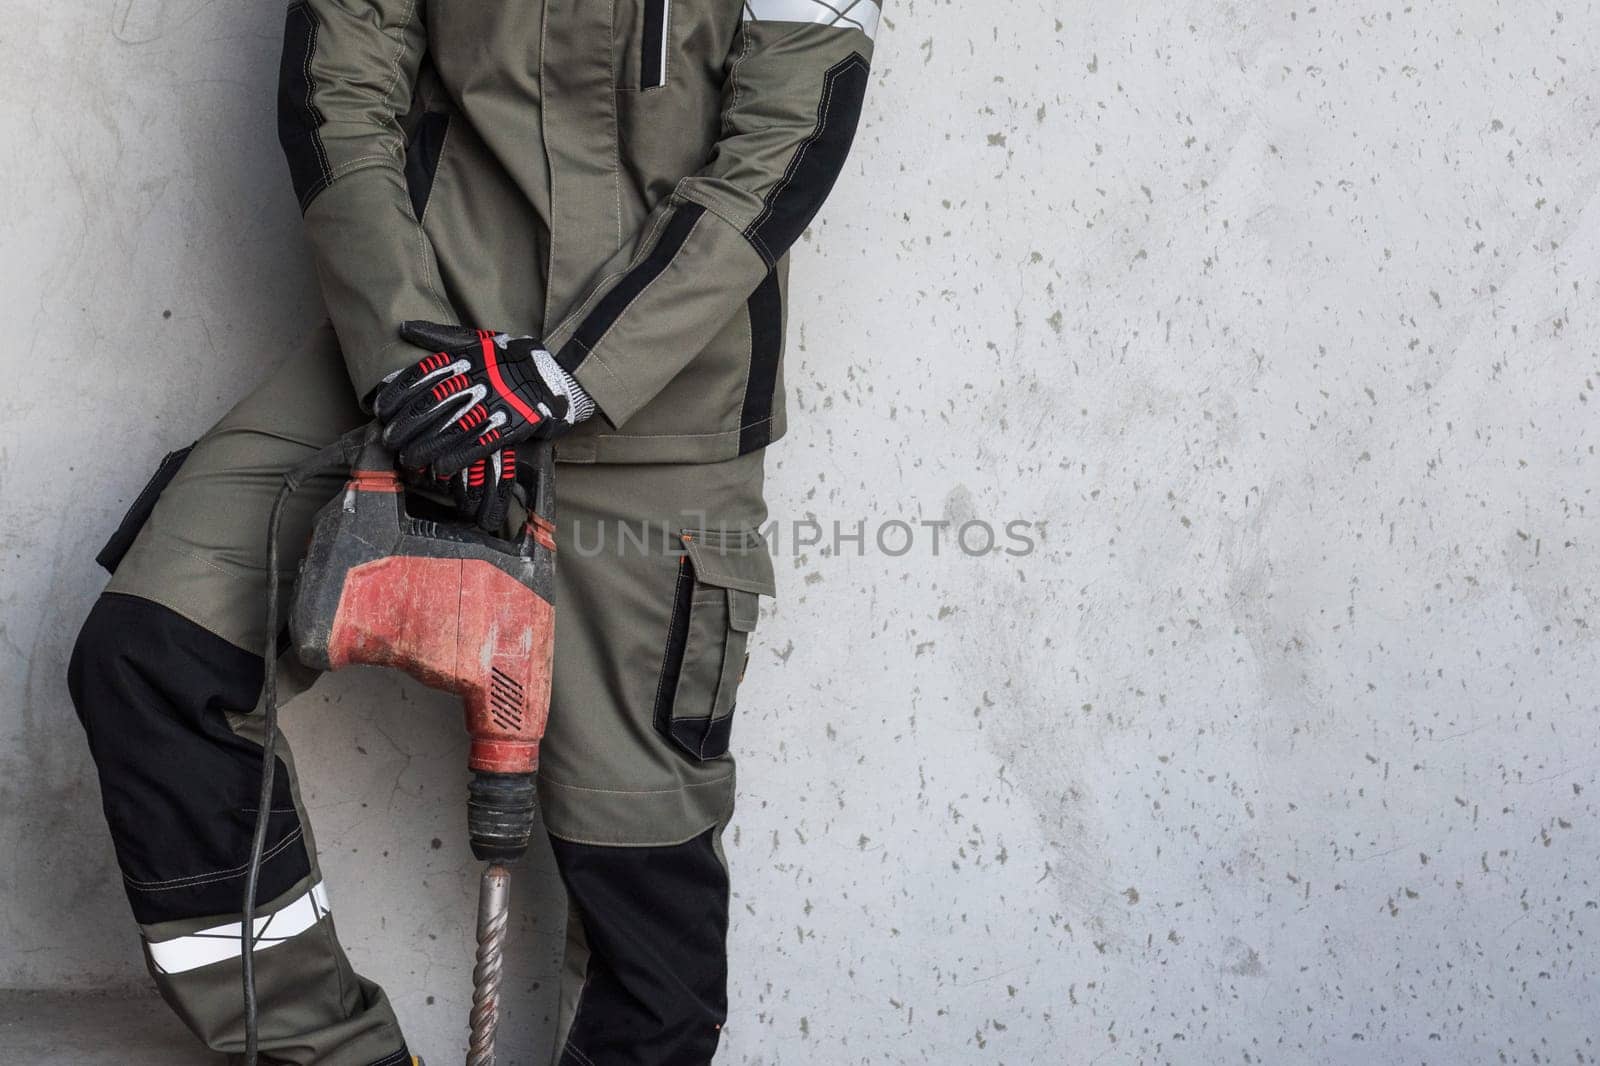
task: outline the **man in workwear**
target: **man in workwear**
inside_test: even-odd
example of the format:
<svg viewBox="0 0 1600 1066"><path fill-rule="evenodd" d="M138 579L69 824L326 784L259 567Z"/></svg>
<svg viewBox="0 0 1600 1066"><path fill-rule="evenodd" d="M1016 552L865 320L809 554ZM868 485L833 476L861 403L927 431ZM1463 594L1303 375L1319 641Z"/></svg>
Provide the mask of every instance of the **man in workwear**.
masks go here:
<svg viewBox="0 0 1600 1066"><path fill-rule="evenodd" d="M876 0L309 0L288 7L277 122L331 321L183 455L170 456L103 556L115 575L83 627L70 667L70 687L99 771L104 807L150 968L165 998L210 1047L236 1053L243 1045L239 909L256 803L268 512L284 471L375 413L417 480L450 485L462 512L490 527L499 520L517 445L539 435L557 439L558 540L581 545L558 562L555 686L540 775L541 808L571 905L556 1061L571 1066L707 1063L726 1013L727 870L719 841L735 795L729 724L761 595L773 595L773 569L763 541L763 449L785 431L782 373L787 255L837 179L858 122L880 11ZM288 752L283 753L261 877L256 973L263 1050L275 1063L392 1066L409 1060L398 1022L378 985L354 973L339 946ZM289 500L281 544L295 550L338 482L323 478ZM672 531L670 539L616 537L622 527Z"/></svg>

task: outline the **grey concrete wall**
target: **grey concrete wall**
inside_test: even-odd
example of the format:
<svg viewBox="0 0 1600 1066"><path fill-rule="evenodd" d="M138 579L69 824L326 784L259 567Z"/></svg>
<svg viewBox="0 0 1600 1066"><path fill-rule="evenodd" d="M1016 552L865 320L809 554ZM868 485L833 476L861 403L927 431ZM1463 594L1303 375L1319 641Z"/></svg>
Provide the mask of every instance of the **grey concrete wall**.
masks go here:
<svg viewBox="0 0 1600 1066"><path fill-rule="evenodd" d="M742 808L729 843L735 873L733 1014L722 1059L736 1063L1575 1063L1600 1055L1595 941L1600 936L1597 507L1600 11L1592 4L1023 0L982 6L902 0L889 5L867 122L845 181L796 258L790 368L795 430L772 454L774 516L821 524L822 546L780 545L781 598L764 618L738 725ZM233 0L118 0L9 10L0 78L0 297L5 311L0 693L0 987L119 986L142 978L85 755L60 679L75 626L103 581L87 560L159 454L190 439L258 378L318 311L271 116L281 5ZM392 678L336 677L289 710L342 932L358 962L389 985L422 1050L450 1062L464 1012L473 870L461 838L462 743L450 703ZM547 864L521 883L515 1061L544 1039L555 938ZM924 526L904 556L872 544L879 522L1031 521L1035 552L968 556ZM866 520L866 550L829 540Z"/></svg>

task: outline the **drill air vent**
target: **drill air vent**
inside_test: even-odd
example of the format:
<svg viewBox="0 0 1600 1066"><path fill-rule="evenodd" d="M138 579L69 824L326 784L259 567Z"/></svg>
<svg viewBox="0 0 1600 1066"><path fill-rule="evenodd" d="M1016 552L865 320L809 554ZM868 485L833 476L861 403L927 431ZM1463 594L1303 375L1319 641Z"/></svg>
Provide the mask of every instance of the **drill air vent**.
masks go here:
<svg viewBox="0 0 1600 1066"><path fill-rule="evenodd" d="M508 731L516 731L521 727L523 703L523 688L517 681L498 668L491 668L491 713L497 725Z"/></svg>

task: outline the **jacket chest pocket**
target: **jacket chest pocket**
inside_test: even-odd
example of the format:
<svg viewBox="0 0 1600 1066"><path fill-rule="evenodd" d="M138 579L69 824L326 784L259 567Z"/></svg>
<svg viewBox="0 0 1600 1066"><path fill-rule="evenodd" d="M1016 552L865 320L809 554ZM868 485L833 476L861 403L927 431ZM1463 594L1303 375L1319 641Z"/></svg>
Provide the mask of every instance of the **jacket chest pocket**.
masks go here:
<svg viewBox="0 0 1600 1066"><path fill-rule="evenodd" d="M645 91L665 86L669 75L674 0L615 0L613 15L617 86L621 91Z"/></svg>
<svg viewBox="0 0 1600 1066"><path fill-rule="evenodd" d="M654 711L654 728L695 760L712 759L727 753L737 692L748 662L750 636L757 626L760 595L775 595L772 561L757 532L723 532L685 530L681 536L686 552L680 559Z"/></svg>

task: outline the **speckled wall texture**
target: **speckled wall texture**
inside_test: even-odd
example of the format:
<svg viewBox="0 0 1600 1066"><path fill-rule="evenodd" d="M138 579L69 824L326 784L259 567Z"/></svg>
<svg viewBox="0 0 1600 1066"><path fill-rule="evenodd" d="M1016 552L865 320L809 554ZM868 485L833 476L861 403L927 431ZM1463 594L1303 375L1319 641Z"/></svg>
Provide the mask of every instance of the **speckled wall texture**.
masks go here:
<svg viewBox="0 0 1600 1066"><path fill-rule="evenodd" d="M728 841L735 877L732 1016L721 1061L759 1066L820 1063L1584 1063L1600 1059L1598 492L1600 11L1595 4L1011 0L997 4L891 0L859 145L832 201L795 256L790 375L794 431L770 454L781 595L763 618L740 711L741 811ZM0 299L5 307L0 702L0 987L130 985L143 977L83 746L61 682L72 634L103 580L88 559L160 453L188 441L270 368L319 311L272 119L281 5L243 0L13 4L0 69ZM369 673L332 679L288 711L342 934L360 965L389 984L421 1050L450 1062L462 1037L474 871L462 837L463 737L448 699ZM512 1061L532 1063L547 1032L558 903L542 856L520 885ZM1000 531L995 552L965 552L954 535L974 520Z"/></svg>

